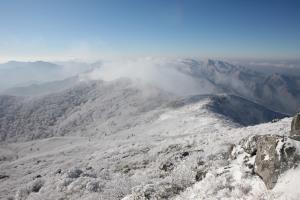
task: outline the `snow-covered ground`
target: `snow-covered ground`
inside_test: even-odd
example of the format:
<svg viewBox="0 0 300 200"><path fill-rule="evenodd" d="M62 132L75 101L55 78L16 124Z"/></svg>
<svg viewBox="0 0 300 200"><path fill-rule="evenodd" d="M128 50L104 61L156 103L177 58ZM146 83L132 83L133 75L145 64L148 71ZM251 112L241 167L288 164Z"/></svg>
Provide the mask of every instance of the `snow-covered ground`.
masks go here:
<svg viewBox="0 0 300 200"><path fill-rule="evenodd" d="M12 89L10 94L18 94L20 96L0 95L0 199L62 200L93 199L113 200L118 199L132 200L147 199L278 199L300 199L300 195L297 189L300 175L299 167L287 171L279 177L278 182L272 190L268 190L261 179L246 167L241 155L234 160L230 159L230 149L242 139L251 134L263 135L267 134L288 135L292 118L285 118L278 121L273 119L288 116L272 110L294 113L299 104L298 77L288 78L278 75L270 76L224 62L210 60L203 62L192 59L164 60L143 59L135 61L106 63L68 80L46 83L42 85L17 88Z"/></svg>
<svg viewBox="0 0 300 200"><path fill-rule="evenodd" d="M254 175L248 176L238 159L234 161L228 161L228 150L231 144L237 143L244 137L250 134L288 134L291 118L286 118L275 123L267 123L254 126L242 127L221 115L207 109L208 98L203 100L181 106L157 108L142 115L138 120L147 120L146 122L99 137L55 137L19 143L1 144L0 165L0 174L8 176L0 181L0 199L10 198L23 199L146 199L167 199L171 198L178 199L299 199L299 193L296 188L297 182L296 176L300 177L299 168L289 171L280 178L277 185L272 191L268 191L259 177ZM206 176L201 180L195 181L198 170L205 170Z"/></svg>

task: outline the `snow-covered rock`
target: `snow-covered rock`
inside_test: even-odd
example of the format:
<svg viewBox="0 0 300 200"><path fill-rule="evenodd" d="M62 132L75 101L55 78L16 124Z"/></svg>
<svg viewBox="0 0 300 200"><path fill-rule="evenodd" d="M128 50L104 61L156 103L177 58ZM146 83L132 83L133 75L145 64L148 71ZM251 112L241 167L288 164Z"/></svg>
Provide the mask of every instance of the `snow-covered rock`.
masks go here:
<svg viewBox="0 0 300 200"><path fill-rule="evenodd" d="M300 141L300 113L297 113L294 117L292 121L291 126L290 138Z"/></svg>
<svg viewBox="0 0 300 200"><path fill-rule="evenodd" d="M244 154L243 158L244 162L243 164L253 171L256 174L261 177L265 184L268 189L272 189L276 184L279 176L287 170L297 167L300 160L300 155L297 149L297 142L293 140L289 139L285 136L268 134L266 135L251 135L241 140L238 146L233 148L231 154L233 154L232 158L236 159L238 156L238 154Z"/></svg>
<svg viewBox="0 0 300 200"><path fill-rule="evenodd" d="M280 152L282 148L281 143L283 143L283 139L281 136L273 135L267 135L259 137L258 136L257 145L257 150L255 160L255 166L254 170L256 174L260 176L266 185L268 189L272 189L274 187L281 172L281 163Z"/></svg>

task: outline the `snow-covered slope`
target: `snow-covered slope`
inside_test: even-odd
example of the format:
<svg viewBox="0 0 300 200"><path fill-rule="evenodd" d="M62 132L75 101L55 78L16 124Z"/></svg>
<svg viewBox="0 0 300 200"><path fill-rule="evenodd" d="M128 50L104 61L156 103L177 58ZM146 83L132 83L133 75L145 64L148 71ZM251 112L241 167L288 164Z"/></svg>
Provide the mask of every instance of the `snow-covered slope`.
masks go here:
<svg viewBox="0 0 300 200"><path fill-rule="evenodd" d="M258 103L272 110L290 114L294 114L300 106L300 77L296 75L294 76L286 74L272 73L263 73L250 68L232 64L227 62L215 60L208 60L204 61L197 59L188 59L186 58L180 59L146 58L144 59L138 59L117 61L103 62L100 68L95 69L86 74L86 78L94 79L113 80L122 77L137 78L151 83L167 91L183 96L190 95L207 94L230 93Z"/></svg>
<svg viewBox="0 0 300 200"><path fill-rule="evenodd" d="M259 71L255 68L245 67L227 62L215 60L208 60L204 61L197 59L193 59L183 58L179 59L155 58L138 58L140 59L104 61L91 64L72 62L60 63L56 64L45 62L9 62L5 64L0 64L0 91L9 87L17 87L6 91L6 94L28 95L29 94L43 94L55 91L56 85L60 84L63 88L63 82L41 84L47 81L59 80L80 74L80 78L98 80L115 80L124 77L134 79L139 79L150 83L169 92L184 96L188 95L230 93L258 103L272 110L278 111L283 113L294 114L300 106L300 78L297 74L279 73L274 73L271 68L267 74ZM23 86L32 86L25 88Z"/></svg>
<svg viewBox="0 0 300 200"><path fill-rule="evenodd" d="M287 80L280 75L274 78L224 62L212 61L201 62L195 59L155 60L150 59L149 63L133 73L134 69L145 61L136 61L133 67L131 62L125 63L125 68L119 72L115 70L115 63L104 64L79 76L79 80L67 87L56 90L62 82L55 82L53 92L34 96L16 96L4 95L0 96L0 199L75 199L135 199L294 199L299 199L299 192L293 189L298 182L293 177L300 176L299 167L288 171L280 176L274 190L268 190L261 179L248 171L241 163L241 159L229 160L229 149L243 138L251 134L270 134L287 135L290 128L291 118L285 118L278 121L273 119L286 117L286 115L270 110L273 106L290 110L297 105L297 80L289 76ZM287 103L276 96L284 94L291 107L286 107ZM269 89L272 95L272 99L266 99ZM49 84L43 84L39 89L47 88ZM127 78L121 78L125 70Z"/></svg>
<svg viewBox="0 0 300 200"><path fill-rule="evenodd" d="M143 123L131 128L121 130L113 134L103 135L99 138L81 137L57 137L20 143L2 144L0 170L2 174L10 176L1 180L1 198L15 196L20 199L49 199L119 199L123 197L141 199L148 195L155 199L155 194L158 199L178 198L183 199L205 199L210 196L214 199L223 197L238 198L242 194L244 199L251 199L268 194L275 194L281 197L289 195L276 190L268 191L258 177L244 177L237 182L227 179L227 174L219 176L219 170L228 165L227 154L230 144L236 143L242 138L250 134L265 134L270 133L287 134L291 119L287 118L279 122L263 124L255 126L243 127L233 123L229 120L206 109L209 99L173 108L167 108L160 112L150 111L156 117L147 123ZM195 177L198 169L205 166L209 170L207 178L197 183ZM230 190L238 183L246 185ZM241 173L237 170L226 172L228 174ZM288 185L284 177L281 182L284 186ZM242 193L245 189L249 190L246 195ZM249 184L254 186L248 188Z"/></svg>
<svg viewBox="0 0 300 200"><path fill-rule="evenodd" d="M247 105L243 112L249 114L257 105L241 98L230 95L204 95L179 98L155 87L150 85L137 84L127 79L122 79L117 81L107 82L86 82L66 91L47 96L30 99L21 99L14 97L4 97L1 110L18 108L18 114L10 112L0 116L20 117L11 121L19 131L26 130L17 136L12 135L12 138L21 141L25 139L36 139L31 141L1 144L0 169L2 176L0 186L0 198L15 197L19 199L120 199L124 197L142 199L147 194L152 198L164 199L186 197L186 191L192 190L195 194L197 189L188 189L195 187L197 170L204 166L214 173L214 169L228 164L227 157L230 144L238 142L241 138L251 133L265 134L270 132L286 133L291 119L285 119L279 122L243 128L240 124L232 121L232 117L226 115L218 109L212 109L221 101L235 101L223 105ZM67 136L37 139L52 136L47 134L49 130L58 130L57 126L66 131ZM255 178L257 184L261 183L260 178ZM250 191L248 200L254 197ZM23 101L32 102L22 105ZM237 106L236 113L241 109ZM266 188L260 191L267 192ZM236 107L231 106L230 111ZM257 193L254 187L253 192Z"/></svg>
<svg viewBox="0 0 300 200"><path fill-rule="evenodd" d="M259 103L273 110L291 114L295 113L300 106L300 90L299 92L300 84L300 76L295 76L275 73L271 74L266 74L244 67L231 64L227 62L211 60L204 62L196 60L189 60L185 59L184 61L188 67L178 68L183 72L192 76L198 79L204 79L208 81L220 90L226 93L231 93Z"/></svg>
<svg viewBox="0 0 300 200"><path fill-rule="evenodd" d="M211 102L207 106L211 111L215 112L227 117L233 121L246 126L253 125L261 123L269 122L275 119L280 119L288 116L287 115L273 111L264 107L260 105L240 97L233 95L217 95L211 97Z"/></svg>
<svg viewBox="0 0 300 200"><path fill-rule="evenodd" d="M151 86L140 83L134 83L127 79L121 79L111 82L95 81L81 82L72 88L64 91L47 95L35 97L28 97L0 96L0 119L1 128L0 130L1 140L12 141L20 141L64 135L68 134L89 136L93 135L100 136L104 134L111 134L123 129L128 129L138 124L151 119L147 119L147 111L151 111L160 106L169 99L169 94ZM138 116L144 115L143 121L139 121Z"/></svg>
<svg viewBox="0 0 300 200"><path fill-rule="evenodd" d="M111 82L95 81L81 82L72 88L59 92L42 96L34 97L28 97L0 96L0 131L1 141L24 141L63 135L100 136L104 134L113 134L124 129L129 129L143 123L147 123L156 117L155 112L159 113L166 109L186 104L207 101L206 108L213 113L223 115L223 117L242 125L252 125L285 117L285 115L268 110L262 106L239 97L232 95L202 95L179 98L154 86L137 81L132 81L128 79L119 79Z"/></svg>

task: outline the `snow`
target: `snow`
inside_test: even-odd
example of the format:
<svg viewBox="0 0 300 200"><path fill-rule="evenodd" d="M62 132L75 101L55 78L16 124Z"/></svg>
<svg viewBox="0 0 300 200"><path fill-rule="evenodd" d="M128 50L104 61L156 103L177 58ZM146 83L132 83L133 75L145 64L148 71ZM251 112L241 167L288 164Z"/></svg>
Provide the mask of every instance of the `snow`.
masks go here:
<svg viewBox="0 0 300 200"><path fill-rule="evenodd" d="M279 160L281 160L281 155L280 151L282 150L283 146L285 143L281 140L279 140L276 146L276 150L278 157ZM267 159L265 158L265 160L269 160ZM268 154L267 155L268 157Z"/></svg>
<svg viewBox="0 0 300 200"><path fill-rule="evenodd" d="M4 149L12 149L17 158L9 162L0 162L0 172L11 176L10 178L0 183L1 192L1 198L12 196L16 193L24 195L36 176L41 174L41 180L45 181L38 193L30 192L27 199L49 199L62 198L67 196L71 199L118 199L123 197L130 198L133 188L153 183L176 184L186 188L182 193L174 196L175 199L203 199L210 198L235 199L239 198L250 199L255 199L268 196L270 192L266 190L262 181L256 176L244 176L245 169L241 167L241 159L236 162L230 163L221 156L228 151L229 144L236 143L242 138L251 134L264 134L271 133L287 134L291 119L287 118L275 123L269 123L246 127L242 127L217 114L211 112L206 109L206 101L199 102L174 109L166 108L150 111L147 115L154 116L150 122L146 123L99 138L81 137L56 137L25 142L0 145ZM203 159L206 165L210 166L207 176L201 182L196 182L193 178L195 174L193 171L199 158ZM174 158L175 170L170 173L159 170L159 166L164 162ZM68 172L74 168L82 170L81 175L74 177L68 177ZM177 160L179 154L186 151L190 153L187 159ZM61 175L55 172L61 168ZM86 170L91 166L92 170Z"/></svg>
<svg viewBox="0 0 300 200"><path fill-rule="evenodd" d="M150 195L159 195L158 199L165 196L175 199L248 199L295 198L300 196L296 191L284 192L285 188L293 188L291 184L296 184L296 180L289 181L291 176L299 175L298 168L279 177L279 185L273 191L268 191L259 177L251 174L249 169L245 167L243 157L245 153L242 149L236 148L237 159L233 161L228 158L228 150L232 144L236 144L243 138L254 133L259 135L273 133L287 136L292 118L285 118L275 123L267 123L244 127L221 114L208 109L208 105L211 101L210 97L201 98L197 101L186 101L178 106L174 105L174 97L152 87L145 91L135 88L127 81L122 80L112 83L103 83L87 84L66 93L60 93L42 98L42 101L34 100L25 100L31 107L24 107L18 115L22 119L17 123L23 124L26 129L25 134L13 135L23 127L14 126L10 133L17 143L0 143L0 173L10 177L0 181L0 199L6 199L12 197L19 199L108 199L133 199L140 198L146 193ZM66 108L68 112L60 115L56 125L51 126L55 131L64 130L65 136L46 134L41 134L45 127L48 115L54 117L61 108ZM31 123L41 125L31 141L24 139L32 128ZM76 104L66 104L60 106L59 102L65 102L64 96L70 97ZM205 177L197 182L194 177L201 170L206 173ZM35 114L28 127L27 121L28 111ZM51 112L43 113L45 106L42 102L47 103L47 107ZM247 163L254 163L254 158L251 158ZM37 113L35 108L37 102L39 103ZM141 88L149 87L140 84ZM83 93L83 97L77 95Z"/></svg>
<svg viewBox="0 0 300 200"><path fill-rule="evenodd" d="M281 176L273 190L274 196L274 198L281 199L295 200L299 199L300 195L299 184L300 186L300 178L299 180L300 174L300 169L298 166L298 168L287 171L286 173Z"/></svg>

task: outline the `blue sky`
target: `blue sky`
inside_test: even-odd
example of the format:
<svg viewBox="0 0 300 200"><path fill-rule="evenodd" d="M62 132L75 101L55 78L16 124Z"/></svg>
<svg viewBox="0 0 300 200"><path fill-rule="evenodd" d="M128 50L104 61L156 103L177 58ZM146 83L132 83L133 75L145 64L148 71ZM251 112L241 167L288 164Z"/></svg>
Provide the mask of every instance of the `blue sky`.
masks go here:
<svg viewBox="0 0 300 200"><path fill-rule="evenodd" d="M300 58L300 1L284 0L0 0L0 60L21 59L100 59L105 57L124 56L192 56L230 58Z"/></svg>

